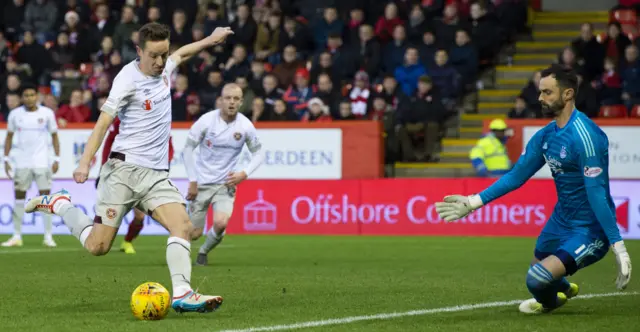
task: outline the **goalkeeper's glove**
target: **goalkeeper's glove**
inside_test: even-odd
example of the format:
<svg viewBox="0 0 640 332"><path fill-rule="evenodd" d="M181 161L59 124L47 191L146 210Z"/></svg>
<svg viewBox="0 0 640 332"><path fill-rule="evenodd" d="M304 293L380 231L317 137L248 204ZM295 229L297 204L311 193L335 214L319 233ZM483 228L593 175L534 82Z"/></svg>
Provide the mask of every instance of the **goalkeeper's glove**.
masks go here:
<svg viewBox="0 0 640 332"><path fill-rule="evenodd" d="M616 280L616 285L619 290L624 290L627 286L629 282L631 277L631 273L632 269L630 257L627 251L623 241L619 241L610 246L615 255L618 268L618 276Z"/></svg>
<svg viewBox="0 0 640 332"><path fill-rule="evenodd" d="M436 211L439 215L439 217L447 222L452 222L465 217L473 211L484 205L479 195L464 196L460 195L444 196L444 202L439 202L435 203Z"/></svg>

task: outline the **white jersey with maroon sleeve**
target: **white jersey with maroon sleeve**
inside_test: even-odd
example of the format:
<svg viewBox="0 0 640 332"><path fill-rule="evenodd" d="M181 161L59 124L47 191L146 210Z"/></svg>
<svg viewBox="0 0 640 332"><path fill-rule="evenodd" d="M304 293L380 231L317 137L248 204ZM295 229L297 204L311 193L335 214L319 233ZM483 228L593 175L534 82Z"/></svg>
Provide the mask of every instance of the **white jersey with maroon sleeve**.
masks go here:
<svg viewBox="0 0 640 332"><path fill-rule="evenodd" d="M125 154L126 162L151 169L164 170L169 168L168 161L168 142L170 135L172 117L170 76L176 67L176 63L169 58L161 75L157 76L147 76L140 71L138 59L133 61L123 67L114 80L107 100L101 110L113 116L118 116L121 120L119 131L113 144L112 151Z"/></svg>

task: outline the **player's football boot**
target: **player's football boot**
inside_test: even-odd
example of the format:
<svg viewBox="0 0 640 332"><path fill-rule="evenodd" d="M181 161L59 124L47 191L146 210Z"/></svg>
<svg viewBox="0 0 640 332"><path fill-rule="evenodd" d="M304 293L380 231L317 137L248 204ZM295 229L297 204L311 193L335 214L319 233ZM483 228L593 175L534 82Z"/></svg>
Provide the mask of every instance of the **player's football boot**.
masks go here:
<svg viewBox="0 0 640 332"><path fill-rule="evenodd" d="M48 195L41 195L33 198L29 200L25 206L25 213L39 212L49 214L55 214L54 209L54 204L60 200L65 200L69 202L71 198L69 193L63 189L62 190L52 194Z"/></svg>
<svg viewBox="0 0 640 332"><path fill-rule="evenodd" d="M12 236L10 239L0 244L0 246L5 247L19 247L23 246L23 242L21 237L17 236Z"/></svg>
<svg viewBox="0 0 640 332"><path fill-rule="evenodd" d="M57 247L57 245L55 241L54 241L52 236L50 235L46 235L43 240L43 244L45 247L49 247L52 248Z"/></svg>
<svg viewBox="0 0 640 332"><path fill-rule="evenodd" d="M173 298L172 307L177 313L190 312L206 313L216 311L222 304L223 298L219 296L202 295L193 291L189 291L181 296Z"/></svg>
<svg viewBox="0 0 640 332"><path fill-rule="evenodd" d="M568 299L570 299L578 295L579 291L579 287L578 285L574 283L570 283L570 288L566 291L564 293Z"/></svg>
<svg viewBox="0 0 640 332"><path fill-rule="evenodd" d="M135 254L136 252L131 242L123 241L122 245L121 243L120 251L121 251L127 254Z"/></svg>
<svg viewBox="0 0 640 332"><path fill-rule="evenodd" d="M195 265L201 266L205 266L208 265L208 258L207 254L204 254L198 253L198 255L195 262Z"/></svg>
<svg viewBox="0 0 640 332"><path fill-rule="evenodd" d="M568 300L566 295L561 292L557 292L557 306L550 308L546 308L541 304L537 302L534 298L524 301L519 305L519 311L526 314L539 314L548 313L561 307L566 304Z"/></svg>

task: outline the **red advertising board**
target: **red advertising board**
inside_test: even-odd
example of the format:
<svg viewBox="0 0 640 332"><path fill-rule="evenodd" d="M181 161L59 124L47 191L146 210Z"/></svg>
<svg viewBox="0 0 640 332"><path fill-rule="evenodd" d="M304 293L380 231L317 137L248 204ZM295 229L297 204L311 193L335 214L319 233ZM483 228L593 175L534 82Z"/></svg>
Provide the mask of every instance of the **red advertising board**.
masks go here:
<svg viewBox="0 0 640 332"><path fill-rule="evenodd" d="M247 181L240 186L233 215L228 229L228 233L305 234L397 235L462 235L485 236L537 236L553 210L556 200L555 188L552 181L544 180L530 181L518 190L478 210L463 220L456 223L446 223L438 218L434 204L446 195L457 193L468 194L480 191L490 185L491 180L477 179L381 179L375 180L299 181Z"/></svg>

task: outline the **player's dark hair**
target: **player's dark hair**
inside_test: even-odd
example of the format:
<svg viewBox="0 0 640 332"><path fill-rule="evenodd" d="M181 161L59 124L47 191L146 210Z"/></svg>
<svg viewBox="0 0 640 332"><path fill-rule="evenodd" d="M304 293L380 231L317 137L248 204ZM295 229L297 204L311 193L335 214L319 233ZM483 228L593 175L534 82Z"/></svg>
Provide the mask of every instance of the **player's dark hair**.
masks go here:
<svg viewBox="0 0 640 332"><path fill-rule="evenodd" d="M559 64L552 64L549 68L545 69L541 72L541 78L544 78L550 76L556 79L558 85L561 93L567 89L574 89L574 99L578 92L578 78L576 73L569 67L564 66Z"/></svg>
<svg viewBox="0 0 640 332"><path fill-rule="evenodd" d="M139 33L139 47L144 49L147 41L154 41L152 42L168 40L170 37L170 31L169 27L163 24L155 23L148 23L140 28Z"/></svg>
<svg viewBox="0 0 640 332"><path fill-rule="evenodd" d="M37 93L38 90L36 85L28 82L26 83L22 83L20 89L20 95L21 95L28 90L33 90Z"/></svg>

